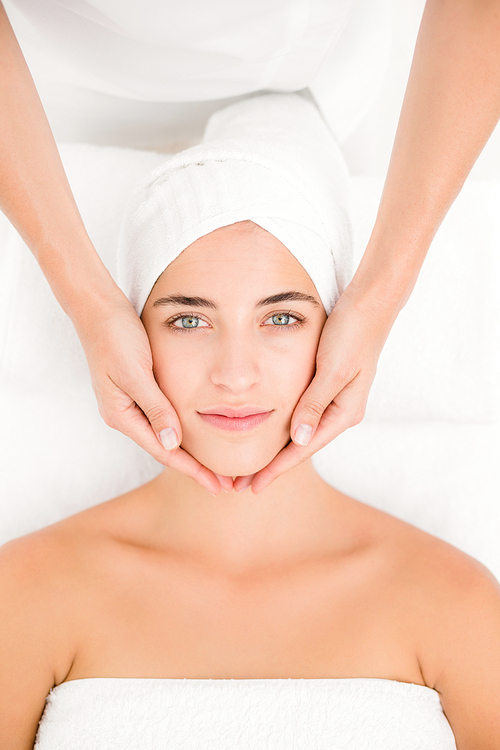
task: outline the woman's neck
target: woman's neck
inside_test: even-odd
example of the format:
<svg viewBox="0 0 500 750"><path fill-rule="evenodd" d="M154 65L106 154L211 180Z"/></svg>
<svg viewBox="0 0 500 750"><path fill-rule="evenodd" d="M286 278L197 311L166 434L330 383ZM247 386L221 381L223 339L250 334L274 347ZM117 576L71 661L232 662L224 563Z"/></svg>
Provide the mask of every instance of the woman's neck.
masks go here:
<svg viewBox="0 0 500 750"><path fill-rule="evenodd" d="M257 496L249 489L241 493L222 491L216 499L190 478L176 471L167 469L145 487L149 512L151 542L154 547L193 558L205 565L229 574L243 575L265 570L289 567L324 554L332 547L332 530L337 506L345 506L346 497L322 481L309 459L275 480L272 484Z"/></svg>

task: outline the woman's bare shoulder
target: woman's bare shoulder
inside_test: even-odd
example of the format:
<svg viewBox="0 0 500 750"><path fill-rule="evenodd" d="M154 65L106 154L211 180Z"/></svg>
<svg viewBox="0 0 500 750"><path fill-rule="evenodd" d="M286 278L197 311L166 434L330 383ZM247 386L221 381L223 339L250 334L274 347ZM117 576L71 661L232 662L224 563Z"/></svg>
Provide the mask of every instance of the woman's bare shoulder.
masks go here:
<svg viewBox="0 0 500 750"><path fill-rule="evenodd" d="M478 560L447 541L389 514L373 509L378 516L374 526L377 530L375 537L380 548L384 550L389 564L394 568L396 579L416 597L419 590L429 600L436 600L432 611L436 611L440 601L444 608L454 600L462 601L464 596L472 595L478 586L485 586L500 591L499 584L489 569Z"/></svg>
<svg viewBox="0 0 500 750"><path fill-rule="evenodd" d="M75 651L71 619L71 591L70 578L58 554L60 543L52 533L33 532L7 542L0 547L0 691L3 697L0 708L0 746L5 747L31 747L47 695L52 687L64 680L71 666Z"/></svg>
<svg viewBox="0 0 500 750"><path fill-rule="evenodd" d="M58 611L60 624L64 621L63 614L69 610L77 572L85 563L85 557L93 539L97 539L97 535L92 533L91 514L84 513L60 520L50 525L13 539L0 546L0 575L4 577L8 576L19 585L30 591L31 598L38 601L40 618L52 616L52 610Z"/></svg>
<svg viewBox="0 0 500 750"><path fill-rule="evenodd" d="M98 527L96 523L98 514L97 506L83 511L42 528L28 533L8 541L0 547L0 564L13 567L20 573L28 577L33 584L53 583L68 574L81 559L79 553L85 547L82 543L84 536L86 543L97 531Z"/></svg>
<svg viewBox="0 0 500 750"><path fill-rule="evenodd" d="M458 747L499 748L500 726L500 584L488 568L476 559L450 544L418 530L412 534L415 541L404 553L407 586L410 593L406 603L416 625L418 658L425 684L439 692L443 708L455 735Z"/></svg>
<svg viewBox="0 0 500 750"><path fill-rule="evenodd" d="M390 576L390 581L406 604L408 613L415 612L418 617L425 621L428 629L441 627L447 619L453 619L454 609L469 599L474 599L480 591L491 592L492 598L500 597L500 585L490 570L478 560L447 541L383 511L356 501L358 514L355 523L369 529L370 556L381 561Z"/></svg>
<svg viewBox="0 0 500 750"><path fill-rule="evenodd" d="M70 612L72 600L76 598L79 580L87 579L91 560L99 560L99 550L104 550L108 539L112 536L113 517L118 515L112 502L109 501L84 510L44 527L8 541L0 546L0 576L16 581L31 590L31 596L40 601L40 618L46 613L50 618L52 608L59 612L59 622L63 622L65 618L60 615Z"/></svg>
<svg viewBox="0 0 500 750"><path fill-rule="evenodd" d="M421 583L427 581L430 588L453 587L464 585L478 577L497 582L491 572L479 561L459 548L439 537L393 515L349 497L356 514L353 523L361 528L369 529L369 538L374 548L384 553L389 563L395 566L409 584L413 577Z"/></svg>
<svg viewBox="0 0 500 750"><path fill-rule="evenodd" d="M470 678L478 691L477 681L473 677L481 674L500 688L500 584L490 570L480 561L446 541L389 515L380 521L380 537L388 563L395 572L392 579L400 610L400 615L414 635L421 670L426 685L439 691L451 712L452 693L455 705L464 704L457 696L465 689L466 681Z"/></svg>
<svg viewBox="0 0 500 750"><path fill-rule="evenodd" d="M81 558L75 554L77 550L82 554L92 546L120 536L120 531L124 531L127 527L135 528L139 520L140 494L141 487L107 501L91 506L44 527L11 540L0 547L0 552L28 565L30 560L47 565L55 564L56 570L60 565L62 557L68 557L68 564L73 560L76 564Z"/></svg>
<svg viewBox="0 0 500 750"><path fill-rule="evenodd" d="M98 580L97 574L106 559L109 533L106 520L110 512L105 503L85 510L40 529L12 539L0 546L0 607L4 606L12 621L17 620L23 623L22 634L25 652L29 654L32 643L32 659L43 661L45 675L42 692L47 686L47 680L51 679L50 687L63 681L68 673L79 647L81 612L93 608L96 592L93 582ZM21 662L13 654L11 667L23 669ZM37 652L37 644L43 644L43 654ZM18 648L13 644L12 652Z"/></svg>
<svg viewBox="0 0 500 750"><path fill-rule="evenodd" d="M449 597L455 595L461 598L468 590L472 591L479 584L498 586L498 582L488 568L478 560L449 542L402 520L389 516L390 520L386 528L391 542L388 546L400 566L401 575L409 585L412 581L420 585L424 584L430 595L443 595L446 591Z"/></svg>

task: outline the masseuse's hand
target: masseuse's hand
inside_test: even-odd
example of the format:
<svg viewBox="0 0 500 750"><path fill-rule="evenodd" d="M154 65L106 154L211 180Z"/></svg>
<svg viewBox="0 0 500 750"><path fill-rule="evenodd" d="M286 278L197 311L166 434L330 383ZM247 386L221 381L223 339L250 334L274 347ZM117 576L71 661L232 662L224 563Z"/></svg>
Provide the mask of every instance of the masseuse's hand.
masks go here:
<svg viewBox="0 0 500 750"><path fill-rule="evenodd" d="M232 489L232 479L228 477L219 478L179 446L182 437L180 424L176 412L155 381L152 369L152 355L148 337L141 321L130 303L118 290L117 298L91 304L87 310L80 310L75 325L86 354L101 415L107 424L129 436L160 463L184 473L191 477L213 494L217 494L221 489Z"/></svg>
<svg viewBox="0 0 500 750"><path fill-rule="evenodd" d="M314 453L348 427L357 424L363 417L370 387L375 375L378 358L395 318L411 293L432 239L500 117L500 4L496 2L426 0L387 175L373 232L353 281L357 278L357 292L351 281L326 323L317 356L317 374L297 405L291 425L293 443L283 449L271 463L254 476L252 486L254 493L262 490L277 476ZM296 431L300 424L306 425L304 437L312 427L309 444L301 447L298 443ZM239 490L252 479L242 477L236 480Z"/></svg>
<svg viewBox="0 0 500 750"><path fill-rule="evenodd" d="M152 371L152 356L146 332L134 309L113 281L88 236L65 173L53 135L28 67L0 0L0 207L34 254L56 297L73 322L86 354L100 411L107 424L125 433L161 463L187 474L215 495L223 486L232 489L232 478L219 478L178 446L181 439L180 423L174 410L156 383ZM169 451L159 442L163 438Z"/></svg>
<svg viewBox="0 0 500 750"><path fill-rule="evenodd" d="M355 293L348 287L338 301L324 326L317 353L317 367L315 376L297 404L291 422L291 442L264 468L253 476L236 478L235 489L240 491L251 484L253 493L259 493L280 475L308 458L335 438L346 429L359 423L363 418L370 389L376 373L378 359L395 318L395 313L385 308L381 301L370 303L367 297Z"/></svg>

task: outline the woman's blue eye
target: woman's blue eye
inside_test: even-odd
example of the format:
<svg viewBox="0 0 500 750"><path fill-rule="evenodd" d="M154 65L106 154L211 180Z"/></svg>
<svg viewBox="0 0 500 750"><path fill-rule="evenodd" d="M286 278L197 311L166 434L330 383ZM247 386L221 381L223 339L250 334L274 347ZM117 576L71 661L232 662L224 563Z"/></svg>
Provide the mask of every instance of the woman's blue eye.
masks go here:
<svg viewBox="0 0 500 750"><path fill-rule="evenodd" d="M277 326L282 326L287 327L290 323L297 322L297 318L288 313L279 313L270 317L267 321L272 321L272 325Z"/></svg>
<svg viewBox="0 0 500 750"><path fill-rule="evenodd" d="M263 325L273 327L281 327L290 329L294 329L301 325L305 322L305 318L299 316L290 312L283 312L281 313L276 313L265 320Z"/></svg>
<svg viewBox="0 0 500 750"><path fill-rule="evenodd" d="M272 318L273 324L278 325L288 325L290 321L291 316L287 314L276 314L278 315L273 315Z"/></svg>
<svg viewBox="0 0 500 750"><path fill-rule="evenodd" d="M172 325L178 328L191 329L199 327L204 327L203 325L199 326L205 322L197 316L183 316L173 321Z"/></svg>

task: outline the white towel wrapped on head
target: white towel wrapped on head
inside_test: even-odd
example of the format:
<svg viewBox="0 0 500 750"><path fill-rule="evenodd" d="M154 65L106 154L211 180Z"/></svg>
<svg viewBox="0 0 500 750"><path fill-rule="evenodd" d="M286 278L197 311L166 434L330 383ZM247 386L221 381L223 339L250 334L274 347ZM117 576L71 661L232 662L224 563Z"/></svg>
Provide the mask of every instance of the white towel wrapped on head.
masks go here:
<svg viewBox="0 0 500 750"><path fill-rule="evenodd" d="M349 215L350 193L349 174L339 147L315 106L300 94L269 94L236 103L217 112L209 119L202 143L172 157L152 173L135 196L123 227L119 244L118 281L140 315L154 283L169 263L194 241L218 228L244 220L251 220L278 238L301 263L311 278L328 314L349 281L351 270L352 241Z"/></svg>

